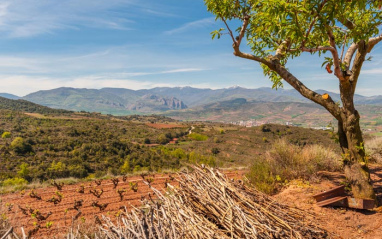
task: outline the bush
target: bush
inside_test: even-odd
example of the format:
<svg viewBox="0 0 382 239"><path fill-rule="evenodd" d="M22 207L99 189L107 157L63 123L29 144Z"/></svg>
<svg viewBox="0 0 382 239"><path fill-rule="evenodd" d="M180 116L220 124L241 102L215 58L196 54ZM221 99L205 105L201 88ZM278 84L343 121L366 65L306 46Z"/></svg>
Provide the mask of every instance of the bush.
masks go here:
<svg viewBox="0 0 382 239"><path fill-rule="evenodd" d="M24 180L26 179L16 177L15 178L7 179L3 181L1 185L5 187L8 186L23 186L28 184L28 181Z"/></svg>
<svg viewBox="0 0 382 239"><path fill-rule="evenodd" d="M10 147L15 153L21 155L26 154L32 152L33 152L32 147L30 143L25 141L24 139L20 137L17 137L11 142Z"/></svg>
<svg viewBox="0 0 382 239"><path fill-rule="evenodd" d="M276 179L274 176L271 171L270 164L260 160L262 159L257 159L259 160L255 160L255 161L250 169L249 174L248 172L247 177L250 181L256 188L257 189L263 192L268 194L272 194L276 192L277 188Z"/></svg>
<svg viewBox="0 0 382 239"><path fill-rule="evenodd" d="M187 137L189 137L197 141L206 141L208 138L208 136L196 133L192 133Z"/></svg>
<svg viewBox="0 0 382 239"><path fill-rule="evenodd" d="M211 151L211 153L215 155L219 153L221 151L217 148L212 148Z"/></svg>
<svg viewBox="0 0 382 239"><path fill-rule="evenodd" d="M157 139L159 144L165 144L169 143L170 139L165 136L167 135L163 134L160 134Z"/></svg>
<svg viewBox="0 0 382 239"><path fill-rule="evenodd" d="M370 161L373 162L377 163L382 164L382 137L377 137L379 138L375 138L368 140L365 144L365 146L366 154L370 156Z"/></svg>
<svg viewBox="0 0 382 239"><path fill-rule="evenodd" d="M250 182L259 188L258 189L268 193L275 192L278 186L277 182L281 183L287 181L300 178L309 180L313 176L315 176L318 171L339 171L342 166L342 162L340 156L335 153L331 150L319 145L312 145L301 147L288 143L283 139L282 139L275 142L271 149L261 158L256 158L248 176Z"/></svg>
<svg viewBox="0 0 382 239"><path fill-rule="evenodd" d="M11 133L9 132L5 132L1 134L3 135L0 137L4 138L2 139L9 138L11 137Z"/></svg>
<svg viewBox="0 0 382 239"><path fill-rule="evenodd" d="M145 138L144 140L144 144L150 144L151 142L149 138Z"/></svg>

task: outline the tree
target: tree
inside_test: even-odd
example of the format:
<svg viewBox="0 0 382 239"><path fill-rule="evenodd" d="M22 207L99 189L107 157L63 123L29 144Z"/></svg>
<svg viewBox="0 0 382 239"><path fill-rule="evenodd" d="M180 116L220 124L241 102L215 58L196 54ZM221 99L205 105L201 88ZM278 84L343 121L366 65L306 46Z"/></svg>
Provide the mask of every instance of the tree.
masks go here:
<svg viewBox="0 0 382 239"><path fill-rule="evenodd" d="M338 122L338 130L340 145L343 151L345 175L351 183L354 196L358 198L375 198L365 155L363 136L359 124L360 116L355 107L353 99L363 63L368 59L366 57L382 39L378 29L381 25L381 0L237 0L204 0L208 10L216 16L216 20L222 21L226 27L212 32L212 38L219 38L226 33L232 39L234 55L245 59L259 62L265 74L273 83L273 88L282 87L282 79L289 84L303 96L312 101L324 107ZM326 65L326 70L331 74L333 66L334 76L338 80L341 99L341 104L336 104L328 94L321 95L307 87L286 68L289 59L300 56L304 53L326 55L323 65ZM242 52L241 47L243 41L246 41L252 53ZM230 26L238 24L237 30L231 30Z"/></svg>
<svg viewBox="0 0 382 239"><path fill-rule="evenodd" d="M16 154L21 155L31 152L33 152L33 151L32 147L30 143L25 141L24 139L20 137L17 137L11 142L10 147Z"/></svg>
<svg viewBox="0 0 382 239"><path fill-rule="evenodd" d="M29 180L31 179L30 174L30 169L29 164L25 163L22 163L19 167L20 170L17 173L19 176L25 179Z"/></svg>

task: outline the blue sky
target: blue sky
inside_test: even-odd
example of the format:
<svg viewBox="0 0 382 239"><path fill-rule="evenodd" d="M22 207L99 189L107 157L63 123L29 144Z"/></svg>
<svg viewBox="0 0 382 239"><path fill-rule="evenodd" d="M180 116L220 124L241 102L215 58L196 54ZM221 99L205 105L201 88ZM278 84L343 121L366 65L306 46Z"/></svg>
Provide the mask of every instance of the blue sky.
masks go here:
<svg viewBox="0 0 382 239"><path fill-rule="evenodd" d="M271 87L271 82L262 75L262 71L257 63L233 57L230 39L226 36L219 40L211 40L210 32L224 26L219 22L215 22L213 16L207 12L202 0L44 0L0 0L0 92L12 93L21 96L37 91L62 87L90 88L117 87L133 89L140 89L164 86L190 86L202 88L223 88L237 85L248 88ZM302 58L289 62L288 68L308 86L313 89L323 89L338 92L338 81L321 68L322 60L306 54ZM365 95L373 95L382 94L382 84L379 78L382 72L382 50L378 45L372 53L374 61L365 63L357 93Z"/></svg>

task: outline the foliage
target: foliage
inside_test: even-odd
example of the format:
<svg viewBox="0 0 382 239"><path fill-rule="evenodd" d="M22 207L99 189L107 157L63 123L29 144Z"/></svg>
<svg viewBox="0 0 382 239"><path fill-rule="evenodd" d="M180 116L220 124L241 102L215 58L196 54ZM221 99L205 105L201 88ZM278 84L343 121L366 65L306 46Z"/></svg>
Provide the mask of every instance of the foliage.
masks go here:
<svg viewBox="0 0 382 239"><path fill-rule="evenodd" d="M2 136L0 136L4 139L9 138L11 137L11 133L9 132L3 132Z"/></svg>
<svg viewBox="0 0 382 239"><path fill-rule="evenodd" d="M22 163L19 167L20 169L21 170L17 171L18 176L19 176L23 178L28 180L29 178L30 180L30 168L29 164L25 163Z"/></svg>
<svg viewBox="0 0 382 239"><path fill-rule="evenodd" d="M359 122L360 117L354 106L354 95L363 64L367 59L367 54L371 52L376 44L382 41L382 36L379 29L382 23L381 1L360 0L322 1L316 1L296 0L292 1L258 0L204 0L208 10L224 23L233 43L234 55L260 63L265 75L273 82L273 89L282 86L281 80L284 80L306 98L324 107L339 123L339 134L342 150L346 152L350 157L344 161L346 177L351 180L354 197L363 198L375 198L375 194L369 178L369 172L367 167L352 167L360 162L367 164L368 160L362 147L364 142ZM336 104L328 94L318 94L307 87L286 68L288 60L299 56L304 52L321 55L328 53L323 64L329 74L333 73L338 80L342 104ZM246 41L252 53L243 53L240 48L242 41ZM230 25L235 25L239 20L242 24L232 32ZM221 34L220 30L212 35ZM335 70L330 70L333 65Z"/></svg>
<svg viewBox="0 0 382 239"><path fill-rule="evenodd" d="M17 137L11 142L10 146L10 150L11 149L17 154L22 155L33 151L32 148L31 144L25 140L21 137Z"/></svg>
<svg viewBox="0 0 382 239"><path fill-rule="evenodd" d="M178 157L170 155L162 157L161 153L141 144L145 139L149 139L152 143L157 143L156 138L161 134L167 139L181 136L188 132L188 127L172 129L157 129L148 127L144 124L138 122L134 123L122 117L118 120L112 120L108 117L90 114L82 119L75 118L71 120L72 115L48 115L44 118L31 117L20 112L4 110L0 110L0 122L2 132L10 132L15 138L10 142L4 140L0 141L0 180L18 176L30 181L35 179L42 180L70 177L84 178L91 174L99 176L105 175L108 171L114 174L123 174L130 173L136 168L153 171L165 169L176 169L182 167ZM146 120L166 120L165 117L148 116ZM143 116L135 117L129 117L133 120L145 120Z"/></svg>
<svg viewBox="0 0 382 239"><path fill-rule="evenodd" d="M280 141L275 142L270 150L266 153L264 157L260 157L256 158L248 176L251 182L261 190L267 193L272 193L276 191L280 184L295 179L309 179L315 176L318 171L340 171L342 168L342 164L339 155L330 150L319 145L310 145L302 147L290 143L283 139L278 140Z"/></svg>
<svg viewBox="0 0 382 239"><path fill-rule="evenodd" d="M46 118L37 118L13 111L0 111L0 119L1 129L10 133L16 138L21 137L23 142L29 144L32 149L30 153L18 154L14 153L9 141L0 140L0 180L16 177L23 178L29 182L71 177L78 178L85 178L91 175L96 178L102 177L109 173L116 175L121 175L144 171L173 171L191 163L229 167L235 167L248 164L252 161L253 155L264 152L276 140L281 137L286 137L301 145L310 144L314 142L328 146L333 143L327 140L327 133L322 131L313 131L309 129L276 125L266 125L267 132L263 132L257 128L246 128L216 123L193 124L196 130L195 134L206 141L198 141L187 137L190 126L185 124L185 128L165 129L157 129L149 127L138 120L155 120L154 116L132 118L134 122L125 119L113 120L96 115L90 115L82 119L71 119L70 115L63 118L58 115L51 119L49 114ZM158 135L163 135L166 139L179 138L179 145L164 145L156 146ZM145 138L150 139L152 145L142 144ZM265 136L270 143L265 143L261 140ZM287 135L287 130L291 131ZM225 133L221 134L222 129Z"/></svg>
<svg viewBox="0 0 382 239"><path fill-rule="evenodd" d="M256 159L252 165L249 172L248 171L247 177L257 190L261 191L267 194L272 194L276 192L277 188L277 184L275 175L272 174L270 164L264 161Z"/></svg>
<svg viewBox="0 0 382 239"><path fill-rule="evenodd" d="M15 177L13 178L4 180L1 185L6 187L7 186L22 186L27 184L29 182L27 181L26 180L22 178Z"/></svg>
<svg viewBox="0 0 382 239"><path fill-rule="evenodd" d="M318 46L329 46L328 30L332 30L336 41L336 45L340 47L344 44L366 40L379 33L378 27L381 23L381 16L379 13L379 1L358 0L356 1L298 1L250 0L246 1L240 0L204 0L208 10L214 14L219 20L230 21L236 19L243 21L246 16L249 20L249 24L245 33L246 38L253 54L257 56L267 58L270 52L275 52L280 48L282 41L288 40L288 45L283 48L283 55L284 59L300 56L302 51L302 47L312 48L313 49ZM227 31L229 29L221 29L212 33L213 38L219 32ZM351 29L346 29L348 25L348 21L354 25ZM240 35L241 28L235 28L237 35ZM321 54L320 50L311 52ZM290 49L297 49L294 51L287 51ZM233 24L237 23L232 21Z"/></svg>
<svg viewBox="0 0 382 239"><path fill-rule="evenodd" d="M382 137L377 137L379 138L374 138L367 140L366 144L365 145L366 154L370 156L370 160L371 162L375 162L381 164L382 164Z"/></svg>
<svg viewBox="0 0 382 239"><path fill-rule="evenodd" d="M198 141L206 141L208 138L208 136L201 134L195 133L191 133L188 137Z"/></svg>

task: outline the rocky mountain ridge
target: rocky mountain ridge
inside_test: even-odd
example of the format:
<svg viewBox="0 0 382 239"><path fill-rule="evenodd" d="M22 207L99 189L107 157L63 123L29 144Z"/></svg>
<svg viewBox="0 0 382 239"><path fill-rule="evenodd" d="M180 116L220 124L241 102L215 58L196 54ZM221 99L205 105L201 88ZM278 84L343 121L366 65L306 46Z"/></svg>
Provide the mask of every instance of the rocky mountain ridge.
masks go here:
<svg viewBox="0 0 382 239"><path fill-rule="evenodd" d="M303 97L296 91L292 89L278 89L277 91L266 87L255 89L250 89L237 86L233 87L220 89L202 89L190 87L159 87L150 89L136 90L117 88L87 89L81 89L64 87L50 90L37 91L21 98L35 103L54 108L58 108L79 111L99 112L109 114L121 115L136 114L161 113L168 111L199 108L199 109L205 105L224 101L229 102L235 99L246 99L247 101L272 102L312 103ZM368 97L360 95L355 95L355 104L360 105L382 105L382 96L376 96ZM340 101L339 94L322 90L316 90L319 94L328 93L334 101Z"/></svg>

